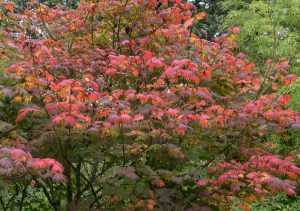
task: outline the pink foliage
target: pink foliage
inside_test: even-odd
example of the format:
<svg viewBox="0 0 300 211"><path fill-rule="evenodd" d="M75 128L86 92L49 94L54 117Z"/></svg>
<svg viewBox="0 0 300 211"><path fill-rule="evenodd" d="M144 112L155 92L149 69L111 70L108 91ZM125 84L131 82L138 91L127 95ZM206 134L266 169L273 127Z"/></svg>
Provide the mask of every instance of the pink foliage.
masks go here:
<svg viewBox="0 0 300 211"><path fill-rule="evenodd" d="M35 176L52 179L58 182L62 182L65 180L63 174L64 167L58 162L53 159L49 158L33 158L29 152L26 152L20 149L10 148L0 148L0 174L7 177L12 178L16 175L28 175Z"/></svg>

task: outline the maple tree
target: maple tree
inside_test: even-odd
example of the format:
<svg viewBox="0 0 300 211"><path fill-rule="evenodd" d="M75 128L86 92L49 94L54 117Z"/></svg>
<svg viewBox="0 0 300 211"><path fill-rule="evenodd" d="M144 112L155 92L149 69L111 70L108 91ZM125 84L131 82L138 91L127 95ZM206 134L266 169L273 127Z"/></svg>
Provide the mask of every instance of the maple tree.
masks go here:
<svg viewBox="0 0 300 211"><path fill-rule="evenodd" d="M23 13L17 13L5 4L2 9L1 26L3 57L9 60L2 75L1 86L2 120L0 174L8 180L15 174L26 179L23 191L33 180L36 188L41 188L54 210L60 210L65 199L67 210L84 210L104 208L110 209L185 210L189 208L197 210L213 207L229 207L234 197L240 198L242 207L248 210L248 204L270 193L283 192L294 197L300 170L294 162L269 153L270 146L265 143L265 138L271 134L282 134L288 129L299 129L299 113L286 108L291 97L274 92L279 84L287 86L296 80L296 76L288 74L288 61L281 59L278 64L268 59L263 72L255 71L255 64L248 62L243 54L234 55L233 50L237 47L234 41L239 28L230 28L231 34L226 34L211 41L201 39L188 30L192 25L206 17L204 13L197 13L191 3L184 3L179 0L140 0L100 1L84 0L73 10L67 10L57 6L50 8L36 1L30 1Z"/></svg>

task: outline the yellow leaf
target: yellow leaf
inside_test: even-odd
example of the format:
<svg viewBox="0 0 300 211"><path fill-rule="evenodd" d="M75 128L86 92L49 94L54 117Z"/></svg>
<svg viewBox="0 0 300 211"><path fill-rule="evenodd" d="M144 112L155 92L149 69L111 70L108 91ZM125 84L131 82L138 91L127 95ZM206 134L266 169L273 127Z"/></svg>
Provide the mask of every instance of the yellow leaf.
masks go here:
<svg viewBox="0 0 300 211"><path fill-rule="evenodd" d="M27 96L24 98L24 102L29 103L32 101L32 96Z"/></svg>
<svg viewBox="0 0 300 211"><path fill-rule="evenodd" d="M42 7L38 7L40 8L37 8L37 11L41 13L45 11L46 10Z"/></svg>
<svg viewBox="0 0 300 211"><path fill-rule="evenodd" d="M226 39L231 42L237 39L237 37L236 36L232 34L233 35L231 35Z"/></svg>

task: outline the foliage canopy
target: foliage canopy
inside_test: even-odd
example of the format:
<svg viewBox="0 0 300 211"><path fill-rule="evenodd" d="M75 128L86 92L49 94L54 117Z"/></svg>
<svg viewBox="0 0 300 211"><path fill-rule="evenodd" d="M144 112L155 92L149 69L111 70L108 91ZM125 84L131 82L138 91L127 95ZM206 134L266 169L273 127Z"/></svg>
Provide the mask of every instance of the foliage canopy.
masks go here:
<svg viewBox="0 0 300 211"><path fill-rule="evenodd" d="M289 86L297 77L288 73L288 61L284 59L276 61L268 60L263 67L263 71L255 71L255 64L247 61L242 53L236 55L232 52L238 47L234 41L240 28L231 28L229 33L210 41L198 37L190 31L191 26L207 16L203 13L195 13L193 5L176 0L162 0L160 7L157 0L140 0L100 1L83 0L76 9L69 10L58 7L48 7L38 2L30 1L23 12L15 12L10 3L2 5L1 30L1 45L5 69L1 77L1 127L0 174L11 197L5 199L0 195L2 208L6 210L15 206L22 208L28 187L40 188L54 210L126 209L131 210L179 210L226 209L234 204L247 210L249 204L267 195L282 192L290 196L296 196L297 181L299 174L297 151L284 158L272 153L272 146L264 141L269 135L299 129L299 113L288 109L289 95L274 92L278 86ZM21 200L15 201L20 194ZM20 180L15 180L16 174Z"/></svg>

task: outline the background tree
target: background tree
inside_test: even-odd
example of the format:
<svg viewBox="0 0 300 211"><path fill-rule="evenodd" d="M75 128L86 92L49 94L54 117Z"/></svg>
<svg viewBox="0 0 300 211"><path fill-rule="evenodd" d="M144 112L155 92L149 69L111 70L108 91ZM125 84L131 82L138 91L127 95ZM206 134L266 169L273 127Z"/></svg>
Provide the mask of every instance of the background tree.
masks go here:
<svg viewBox="0 0 300 211"><path fill-rule="evenodd" d="M241 51L245 52L249 57L259 65L263 63L267 59L272 59L277 60L281 57L285 57L289 60L291 68L290 71L298 73L297 68L299 65L299 39L300 35L299 32L300 24L299 26L300 2L296 0L289 1L285 0L271 1L266 1L262 0L252 1L237 0L231 1L227 0L222 3L222 7L228 14L224 16L224 29L234 26L237 26L241 28L241 32L239 35L237 42L239 44Z"/></svg>
<svg viewBox="0 0 300 211"><path fill-rule="evenodd" d="M36 2L41 4L46 5L50 7L54 7L59 5L65 9L74 9L77 7L79 0L37 0ZM27 0L12 0L10 1L14 6L15 13L16 12L22 12L26 9L28 5L27 4L33 1Z"/></svg>
<svg viewBox="0 0 300 211"><path fill-rule="evenodd" d="M204 20L195 24L193 29L194 33L195 33L206 39L210 40L217 36L221 35L221 29L223 29L223 23L222 16L223 16L225 11L224 11L222 7L221 8L223 0L193 0L195 1L191 1L197 8L199 12L204 12L208 14L208 17Z"/></svg>

